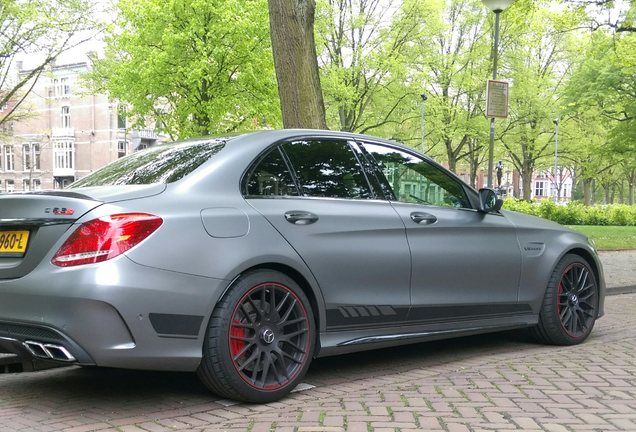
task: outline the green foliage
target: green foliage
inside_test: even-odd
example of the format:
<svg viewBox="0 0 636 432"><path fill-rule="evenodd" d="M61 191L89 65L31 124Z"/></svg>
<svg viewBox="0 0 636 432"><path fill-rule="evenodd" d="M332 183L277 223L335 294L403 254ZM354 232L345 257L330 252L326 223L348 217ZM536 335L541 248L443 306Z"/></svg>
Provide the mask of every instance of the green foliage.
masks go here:
<svg viewBox="0 0 636 432"><path fill-rule="evenodd" d="M89 79L95 88L104 91L127 106L129 114L143 126L148 117L159 119L165 132L176 138L222 133L253 128L261 122L277 126L280 120L268 25L267 2L263 0L232 1L228 0L122 0L118 2L119 16L117 24L108 31L105 58L97 61Z"/></svg>
<svg viewBox="0 0 636 432"><path fill-rule="evenodd" d="M91 18L92 2L85 0L1 0L0 5L0 108L0 126L4 123L26 117L28 113L22 104L45 69L55 61L60 55L93 35L90 31L95 25ZM16 74L14 69L17 60L29 59L28 71L20 75Z"/></svg>
<svg viewBox="0 0 636 432"><path fill-rule="evenodd" d="M632 205L613 204L613 205L584 206L582 203L575 201L570 202L565 205L557 205L551 201L543 201L539 203L532 203L527 201L508 198L504 202L503 208L506 209L540 217L565 225L593 225L632 226L636 226L636 206Z"/></svg>
<svg viewBox="0 0 636 432"><path fill-rule="evenodd" d="M407 54L410 47L415 41L424 26L425 19L430 12L425 1L404 0L395 7L389 7L380 0L324 0L319 1L316 20L317 48L321 62L321 80L327 111L329 125L333 128L347 131L364 132L392 131L399 127L411 113L409 100L419 100L419 92L414 94L406 83L409 79L408 74L409 58Z"/></svg>

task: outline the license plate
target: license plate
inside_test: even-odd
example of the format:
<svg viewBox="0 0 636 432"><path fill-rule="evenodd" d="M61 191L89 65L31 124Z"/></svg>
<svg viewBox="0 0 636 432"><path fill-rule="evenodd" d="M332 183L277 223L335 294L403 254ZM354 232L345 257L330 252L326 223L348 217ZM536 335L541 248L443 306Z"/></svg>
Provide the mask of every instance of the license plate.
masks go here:
<svg viewBox="0 0 636 432"><path fill-rule="evenodd" d="M0 256L11 257L19 257L23 256L27 249L29 235L29 231L25 230L17 230L13 231L0 231Z"/></svg>

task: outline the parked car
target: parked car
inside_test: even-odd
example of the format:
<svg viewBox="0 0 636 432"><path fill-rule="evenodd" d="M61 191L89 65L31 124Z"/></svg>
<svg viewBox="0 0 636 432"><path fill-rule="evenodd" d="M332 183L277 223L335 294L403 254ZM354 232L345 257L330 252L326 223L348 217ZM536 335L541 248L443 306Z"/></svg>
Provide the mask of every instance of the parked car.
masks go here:
<svg viewBox="0 0 636 432"><path fill-rule="evenodd" d="M313 358L370 349L517 328L530 328L541 342L565 346L585 341L603 310L605 285L602 268L592 244L582 235L545 220L500 209L502 203L491 189L474 190L442 166L409 148L373 137L339 132L308 130L265 131L228 138L207 138L161 145L124 157L61 190L3 195L0 199L0 345L21 355L71 364L174 371L196 371L208 389L225 398L264 403L283 397L301 381Z"/></svg>

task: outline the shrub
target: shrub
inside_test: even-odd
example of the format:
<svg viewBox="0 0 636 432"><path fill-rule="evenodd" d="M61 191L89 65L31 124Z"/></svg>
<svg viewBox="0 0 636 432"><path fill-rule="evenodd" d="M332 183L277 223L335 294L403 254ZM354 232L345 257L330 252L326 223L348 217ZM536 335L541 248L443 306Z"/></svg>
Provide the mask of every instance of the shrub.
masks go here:
<svg viewBox="0 0 636 432"><path fill-rule="evenodd" d="M550 201L530 202L508 198L504 202L503 207L506 209L537 216L565 225L604 225L627 226L636 226L636 206L619 204L609 205L600 205L588 207L579 202L570 202L565 205L558 205Z"/></svg>

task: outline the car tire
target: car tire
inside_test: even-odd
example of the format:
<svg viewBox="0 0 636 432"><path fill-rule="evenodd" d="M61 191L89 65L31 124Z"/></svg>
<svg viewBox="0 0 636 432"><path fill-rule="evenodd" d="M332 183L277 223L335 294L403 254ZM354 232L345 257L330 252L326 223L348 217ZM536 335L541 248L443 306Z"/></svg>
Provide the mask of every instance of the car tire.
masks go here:
<svg viewBox="0 0 636 432"><path fill-rule="evenodd" d="M278 400L292 391L305 375L313 356L315 336L315 325L311 306L305 294L296 282L284 274L272 270L260 269L243 275L235 282L214 309L207 330L203 346L203 358L198 370L198 377L211 391L225 398L254 403L264 403Z"/></svg>
<svg viewBox="0 0 636 432"><path fill-rule="evenodd" d="M546 289L542 306L540 311L538 324L530 330L532 334L540 343L558 345L574 345L583 342L589 335L597 318L599 297L597 280L594 272L587 261L578 255L569 254L564 256L554 269Z"/></svg>

